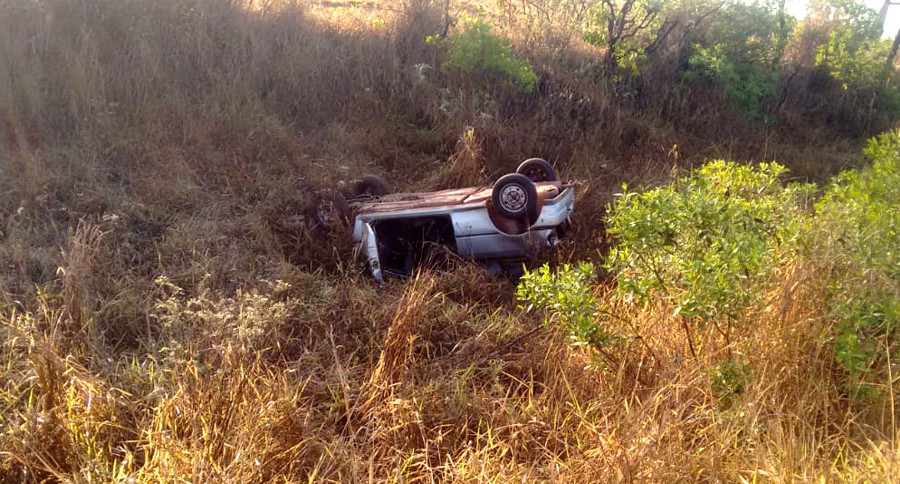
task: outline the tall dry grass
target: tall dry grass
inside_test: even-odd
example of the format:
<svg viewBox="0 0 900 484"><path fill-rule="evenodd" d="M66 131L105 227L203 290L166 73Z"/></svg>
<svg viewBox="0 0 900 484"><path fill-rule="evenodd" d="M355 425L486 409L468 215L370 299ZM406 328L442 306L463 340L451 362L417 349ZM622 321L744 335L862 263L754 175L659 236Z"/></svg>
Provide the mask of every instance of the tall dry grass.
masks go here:
<svg viewBox="0 0 900 484"><path fill-rule="evenodd" d="M711 391L708 369L723 358L723 342L710 340L698 361L686 356L686 340L665 309L622 308L623 329L641 337L605 365L586 370L586 355L567 346L564 335L552 330L530 330L534 322L511 308L500 309L474 301L454 301L436 290L443 275L427 275L405 288L396 283L378 293L347 276L339 280L308 275L307 284L277 284L264 291L225 298L209 294L191 298L166 283L154 316L164 333L137 352L118 352L111 361L92 354L81 331L64 339L59 332L39 329L44 317L66 318L49 307L66 303L48 301L45 315L12 315L4 322L5 386L4 476L8 480L111 480L130 477L142 482L307 480L338 482L415 480L512 482L541 480L564 481L819 481L890 482L897 460L893 439L879 416L850 411L836 386L816 321L815 288L799 291L787 301L784 292L773 293L772 310L760 315L755 330L735 337L732 346L755 372L739 399L726 403ZM797 267L785 283L814 285L815 271ZM388 296L395 302L385 308L378 302Z"/></svg>

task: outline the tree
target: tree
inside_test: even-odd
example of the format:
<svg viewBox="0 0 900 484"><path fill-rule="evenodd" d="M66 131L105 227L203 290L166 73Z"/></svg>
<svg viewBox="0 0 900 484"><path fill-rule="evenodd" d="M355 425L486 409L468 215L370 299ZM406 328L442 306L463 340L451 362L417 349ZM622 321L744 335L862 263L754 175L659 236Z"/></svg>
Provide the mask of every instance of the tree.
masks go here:
<svg viewBox="0 0 900 484"><path fill-rule="evenodd" d="M609 72L615 72L622 57L620 46L622 42L634 37L640 33L648 29L657 18L661 8L660 4L654 0L602 0L593 12L594 22L604 28L597 30L589 31L586 35L586 40L596 45L602 45L606 47L606 62Z"/></svg>
<svg viewBox="0 0 900 484"><path fill-rule="evenodd" d="M781 66L788 39L797 22L785 12L784 2L755 2L750 4L739 1L731 1L722 6L721 15L714 16L702 31L695 32L691 37L692 45L684 75L686 79L704 78L716 80L725 90L729 105L752 119L767 119L773 112L775 89L781 73Z"/></svg>
<svg viewBox="0 0 900 484"><path fill-rule="evenodd" d="M900 48L900 30L899 28L894 40L892 47L888 56L885 68L886 74L886 83L889 82L893 72L894 61L895 61L898 51Z"/></svg>
<svg viewBox="0 0 900 484"><path fill-rule="evenodd" d="M659 0L601 0L591 11L592 24L595 28L587 30L584 39L593 44L606 48L606 65L608 74L614 74L622 67L626 67L633 73L638 73L643 62L666 44L672 34L679 31L686 35L717 12L724 4L725 0L680 0L676 2L663 2Z"/></svg>
<svg viewBox="0 0 900 484"><path fill-rule="evenodd" d="M882 38L883 20L878 12L852 0L818 0L810 5L820 23L830 30L827 40L817 48L816 64L819 68L826 69L830 76L840 84L841 96L835 104L838 111L852 114L869 127L876 116L896 117L900 111L900 92L889 85L896 53L890 42ZM881 11L886 12L889 1Z"/></svg>
<svg viewBox="0 0 900 484"><path fill-rule="evenodd" d="M887 58L885 69L885 85L889 84L893 71L894 62L896 58L898 51L900 48L900 30L899 28L896 35L890 52ZM892 5L896 5L900 6L900 0L893 1L891 0L885 0L882 8L879 14L879 21L882 28L883 29L889 7Z"/></svg>
<svg viewBox="0 0 900 484"><path fill-rule="evenodd" d="M876 12L855 0L816 0L809 2L810 18L820 23L830 34L828 40L820 46L817 58L817 64L838 64L845 61L842 57L854 55L865 43L877 40L880 36L882 31L882 25Z"/></svg>

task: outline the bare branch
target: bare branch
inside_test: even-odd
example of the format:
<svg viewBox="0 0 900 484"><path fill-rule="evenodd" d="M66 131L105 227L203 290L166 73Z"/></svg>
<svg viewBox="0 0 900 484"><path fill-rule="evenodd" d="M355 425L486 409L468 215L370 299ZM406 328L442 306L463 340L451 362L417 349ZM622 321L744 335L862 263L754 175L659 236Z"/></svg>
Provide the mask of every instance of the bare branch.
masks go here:
<svg viewBox="0 0 900 484"><path fill-rule="evenodd" d="M680 25L680 20L672 20L666 19L658 31L653 41L644 48L645 55L652 55L668 37L674 29Z"/></svg>

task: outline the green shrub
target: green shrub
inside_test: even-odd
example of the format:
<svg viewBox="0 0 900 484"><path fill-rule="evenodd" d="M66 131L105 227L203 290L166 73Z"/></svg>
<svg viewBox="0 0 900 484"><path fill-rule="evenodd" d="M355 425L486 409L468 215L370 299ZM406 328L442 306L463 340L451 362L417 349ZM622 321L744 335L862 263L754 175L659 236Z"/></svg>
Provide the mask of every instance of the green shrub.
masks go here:
<svg viewBox="0 0 900 484"><path fill-rule="evenodd" d="M785 4L776 2L752 2L730 1L721 4L719 14L711 16L702 27L689 33L687 39L690 46L686 53L687 60L682 76L688 81L698 78L706 78L716 82L726 93L728 106L755 120L770 120L779 77L785 73L782 64L789 39L796 30L797 21L783 9Z"/></svg>
<svg viewBox="0 0 900 484"><path fill-rule="evenodd" d="M544 323L548 325L556 322L569 331L574 344L579 345L587 345L598 350L602 350L621 341L621 336L607 327L599 317L597 302L593 294L593 284L595 275L594 266L587 262L582 262L577 266L565 265L558 271L552 272L547 264L534 271L526 271L518 286L517 295L519 300L529 303L528 310L539 309L545 313Z"/></svg>
<svg viewBox="0 0 900 484"><path fill-rule="evenodd" d="M817 65L827 68L833 78L840 82L842 89L857 98L860 103L873 102L869 108L875 113L893 118L900 116L900 87L895 83L886 82L889 73L885 71L884 61L888 56L892 46L891 40L878 37L878 33L862 39L860 33L851 29L841 29L831 34L827 42L818 48L816 60Z"/></svg>
<svg viewBox="0 0 900 484"><path fill-rule="evenodd" d="M481 75L502 79L514 86L521 92L529 92L534 89L537 79L529 60L516 58L513 54L511 45L508 40L492 33L490 24L474 19L465 20L463 30L450 36L450 58L441 65L445 72L460 72L466 75Z"/></svg>
<svg viewBox="0 0 900 484"><path fill-rule="evenodd" d="M619 2L596 2L593 7L588 8L582 37L586 42L605 49L612 68L611 75L618 80L624 80L622 75L640 76L649 60L647 48L657 40L658 33L670 15L675 16L686 12L685 5L655 0L629 0L626 5Z"/></svg>
<svg viewBox="0 0 900 484"><path fill-rule="evenodd" d="M817 247L835 266L829 278L828 314L836 322L833 341L836 360L846 372L850 390L857 395L869 394L875 389L872 383L879 369L883 369L886 355L896 352L896 334L900 317L900 129L871 140L865 152L874 161L870 167L843 173L834 179L817 206L817 222L810 234Z"/></svg>
<svg viewBox="0 0 900 484"><path fill-rule="evenodd" d="M642 193L624 191L610 208L606 231L616 240L604 266L616 277L616 297L641 304L664 301L690 332L686 321L725 323L730 326L741 320L752 321L744 312L764 307L763 294L776 283L775 272L786 263L803 255L827 262L827 296L822 304L835 329L829 334L835 360L846 376L847 389L854 398L875 395L898 348L897 333L900 323L900 129L871 140L865 152L874 162L869 168L842 173L827 187L812 216L806 209L806 202L817 188L813 185L781 183L780 178L786 169L774 163L751 166L716 160L671 183ZM622 338L606 325L592 290L594 267L588 263L551 272L547 265L525 275L517 290L519 299L546 312L545 323L557 322L569 331L576 344L585 344L603 352ZM710 369L711 389L725 407L742 392L751 375L744 363L726 362Z"/></svg>
<svg viewBox="0 0 900 484"><path fill-rule="evenodd" d="M719 407L722 409L730 408L733 404L744 392L752 375L750 367L743 362L728 360L720 363L710 368L709 373L711 380L710 385L712 393L718 400Z"/></svg>
<svg viewBox="0 0 900 484"><path fill-rule="evenodd" d="M766 101L772 97L775 89L777 78L777 73L766 69L761 66L746 63L736 62L726 54L721 45L710 48L704 48L700 46L694 46L693 52L688 61L688 68L683 74L684 79L689 81L703 77L717 80L724 88L729 106L739 111L749 118L756 120L765 120L767 116Z"/></svg>
<svg viewBox="0 0 900 484"><path fill-rule="evenodd" d="M676 315L702 323L721 318L731 323L746 309L757 304L772 274L795 250L803 215L803 203L811 187L804 185L783 185L778 178L786 170L778 164L741 165L733 162L715 161L672 183L643 193L627 192L620 194L608 213L607 231L617 242L608 255L606 266L617 278L617 296L647 304L654 298L669 303Z"/></svg>

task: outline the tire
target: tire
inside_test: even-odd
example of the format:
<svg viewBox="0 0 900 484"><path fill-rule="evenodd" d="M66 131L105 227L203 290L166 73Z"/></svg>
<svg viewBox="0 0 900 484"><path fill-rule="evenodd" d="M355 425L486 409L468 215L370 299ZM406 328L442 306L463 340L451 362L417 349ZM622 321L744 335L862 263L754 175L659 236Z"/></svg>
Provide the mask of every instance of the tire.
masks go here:
<svg viewBox="0 0 900 484"><path fill-rule="evenodd" d="M535 185L527 176L517 173L504 175L493 186L491 199L493 206L499 215L516 220L526 220L530 226L537 221L539 214L537 208L537 191Z"/></svg>
<svg viewBox="0 0 900 484"><path fill-rule="evenodd" d="M552 165L546 160L539 158L532 158L526 160L519 165L515 173L523 174L534 182L548 182L557 181L558 177Z"/></svg>
<svg viewBox="0 0 900 484"><path fill-rule="evenodd" d="M328 230L334 230L340 227L346 226L349 222L350 213L349 206L346 199L343 194L336 190L331 189L327 189L319 192L316 197L314 218L318 225Z"/></svg>
<svg viewBox="0 0 900 484"><path fill-rule="evenodd" d="M385 181L380 176L369 174L364 176L354 185L353 195L356 197L367 195L375 197L380 197L388 195L390 191Z"/></svg>

